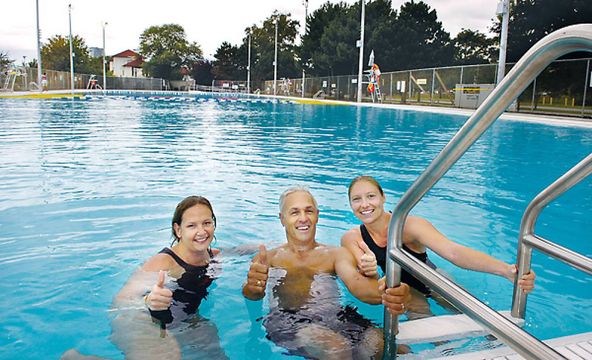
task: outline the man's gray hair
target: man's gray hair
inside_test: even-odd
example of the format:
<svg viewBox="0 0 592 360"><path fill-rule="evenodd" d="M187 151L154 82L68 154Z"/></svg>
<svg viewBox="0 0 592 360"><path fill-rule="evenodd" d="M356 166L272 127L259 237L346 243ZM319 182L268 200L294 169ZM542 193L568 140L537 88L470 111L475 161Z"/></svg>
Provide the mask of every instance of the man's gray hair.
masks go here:
<svg viewBox="0 0 592 360"><path fill-rule="evenodd" d="M313 201L314 205L318 210L318 205L315 198L314 197L308 188L308 187L300 185L296 185L296 186L291 187L284 191L281 195L279 199L279 209L280 213L282 212L285 204L285 200L287 196L293 193L300 192L308 193Z"/></svg>

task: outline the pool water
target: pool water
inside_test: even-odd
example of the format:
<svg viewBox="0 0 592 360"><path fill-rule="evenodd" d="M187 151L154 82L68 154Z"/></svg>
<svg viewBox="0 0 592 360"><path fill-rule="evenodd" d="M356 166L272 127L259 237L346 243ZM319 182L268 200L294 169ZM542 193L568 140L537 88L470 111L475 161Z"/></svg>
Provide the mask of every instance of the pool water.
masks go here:
<svg viewBox="0 0 592 360"><path fill-rule="evenodd" d="M212 201L218 220L216 247L223 248L253 244L280 244L285 237L277 215L280 192L295 184L308 185L319 202L321 212L317 240L337 246L343 232L359 223L348 207L347 189L350 179L363 174L375 176L384 185L389 209L457 131L466 117L387 109L286 104L195 102L178 103L105 97L86 100L48 100L0 99L0 267L3 273L1 285L0 359L58 358L66 349L75 348L84 353L122 360L123 355L110 341L110 304L114 295L143 261L170 243L170 221L176 203L189 194L202 194ZM517 235L523 210L534 196L592 150L592 128L554 126L514 121L497 121L412 212L425 217L450 238L508 262L515 262ZM250 262L250 255L228 254L222 258L222 272L198 311L216 325L223 348L230 359L286 359L284 351L267 340L259 318L266 313L269 301L249 302L239 292ZM592 330L592 277L535 252L532 265L537 274L536 291L528 298L526 330L543 339ZM592 256L592 181L588 178L555 201L540 215L536 233L587 256ZM459 269L430 253L432 260L468 290L494 308L504 310L510 308L512 285L503 278ZM342 302L357 305L363 314L382 324L382 308L361 304L346 294Z"/></svg>

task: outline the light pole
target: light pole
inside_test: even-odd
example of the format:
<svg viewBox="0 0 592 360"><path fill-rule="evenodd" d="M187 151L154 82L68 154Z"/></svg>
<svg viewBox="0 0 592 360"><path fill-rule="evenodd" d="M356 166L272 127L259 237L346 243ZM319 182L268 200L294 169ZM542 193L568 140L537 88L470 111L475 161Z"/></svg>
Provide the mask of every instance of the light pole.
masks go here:
<svg viewBox="0 0 592 360"><path fill-rule="evenodd" d="M37 71L38 69L37 78L37 84L40 90L41 88L42 90L42 83L41 85L42 77L42 71L41 48L41 34L39 24L39 0L36 0L36 16L37 38Z"/></svg>
<svg viewBox="0 0 592 360"><path fill-rule="evenodd" d="M365 0L361 0L361 22L360 39L358 45L360 49L359 56L359 63L357 95L357 102L362 102L362 78L363 64L364 42L364 35L365 13Z"/></svg>
<svg viewBox="0 0 592 360"><path fill-rule="evenodd" d="M304 98L305 94L305 70L304 63L303 61L302 68L303 66L302 73L302 88L301 97ZM304 27L303 35L306 34L307 13L308 5L308 0L304 0L303 3L305 7Z"/></svg>
<svg viewBox="0 0 592 360"><path fill-rule="evenodd" d="M103 90L107 90L106 73L106 59L105 40L105 28L108 24L107 22L103 22L102 25L103 48Z"/></svg>
<svg viewBox="0 0 592 360"><path fill-rule="evenodd" d="M277 63L278 43L277 39L278 37L278 18L276 17L274 21L275 25L275 45L274 66L274 78L273 87L274 95L278 94L277 93Z"/></svg>
<svg viewBox="0 0 592 360"><path fill-rule="evenodd" d="M73 48L72 30L71 21L71 8L72 10L71 4L68 5L69 17L69 28L70 58L70 69L71 91L73 94L74 88L74 77Z"/></svg>
<svg viewBox="0 0 592 360"><path fill-rule="evenodd" d="M500 38L500 43L499 58L497 75L496 84L499 84L503 78L505 74L505 64L506 60L507 40L508 31L509 15L509 0L502 0L498 5L497 15L502 15L502 24Z"/></svg>
<svg viewBox="0 0 592 360"><path fill-rule="evenodd" d="M250 79L251 65L250 67L251 61L251 31L249 31L248 38L248 56L247 75L247 93L250 94Z"/></svg>

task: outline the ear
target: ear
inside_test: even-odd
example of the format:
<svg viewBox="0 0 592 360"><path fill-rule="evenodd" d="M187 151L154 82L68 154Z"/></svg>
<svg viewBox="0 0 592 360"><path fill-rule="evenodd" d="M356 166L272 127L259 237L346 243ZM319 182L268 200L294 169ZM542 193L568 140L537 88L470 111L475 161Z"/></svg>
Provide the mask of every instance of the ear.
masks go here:
<svg viewBox="0 0 592 360"><path fill-rule="evenodd" d="M175 223L173 224L173 228L178 239L180 239L181 238L180 233L180 228L179 224Z"/></svg>
<svg viewBox="0 0 592 360"><path fill-rule="evenodd" d="M279 218L281 223L284 228L285 226L284 217L282 213L280 211L279 216Z"/></svg>

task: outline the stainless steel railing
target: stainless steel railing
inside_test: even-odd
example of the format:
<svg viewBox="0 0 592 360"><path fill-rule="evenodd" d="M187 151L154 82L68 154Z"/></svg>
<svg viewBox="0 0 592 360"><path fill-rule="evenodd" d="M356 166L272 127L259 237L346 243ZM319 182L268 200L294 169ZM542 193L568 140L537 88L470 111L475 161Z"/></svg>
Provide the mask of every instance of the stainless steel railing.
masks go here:
<svg viewBox="0 0 592 360"><path fill-rule="evenodd" d="M527 359L563 359L563 356L514 324L453 283L414 258L402 248L403 227L410 211L432 187L522 92L542 70L546 68L553 60L571 52L582 51L592 51L592 24L581 24L563 28L548 35L535 44L512 69L445 147L404 194L394 210L389 227L387 250L389 257L386 265L387 285L390 287L399 286L401 266L427 285L441 294L457 308L487 328L495 335ZM396 357L396 344L395 333L399 320L385 311L385 340L384 359L392 359Z"/></svg>
<svg viewBox="0 0 592 360"><path fill-rule="evenodd" d="M592 275L592 259L572 251L534 234L534 229L538 216L545 206L592 173L592 154L590 154L543 191L536 196L526 209L521 222L518 244L518 253L517 260L518 270L517 279L530 271L532 248L536 249L561 261L573 267ZM515 280L512 308L512 316L517 317L524 318L525 315L527 295L520 291Z"/></svg>

